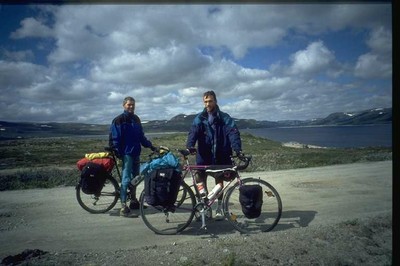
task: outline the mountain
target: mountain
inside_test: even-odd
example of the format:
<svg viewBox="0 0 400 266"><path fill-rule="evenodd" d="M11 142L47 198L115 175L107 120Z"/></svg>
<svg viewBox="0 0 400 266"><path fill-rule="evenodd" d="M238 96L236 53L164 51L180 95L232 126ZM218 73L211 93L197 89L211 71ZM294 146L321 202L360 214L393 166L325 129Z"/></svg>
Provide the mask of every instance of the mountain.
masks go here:
<svg viewBox="0 0 400 266"><path fill-rule="evenodd" d="M325 118L312 121L311 125L356 125L373 124L392 123L392 108L376 108L378 109L373 109L357 112L339 113L335 113L331 114Z"/></svg>
<svg viewBox="0 0 400 266"><path fill-rule="evenodd" d="M21 138L44 137L59 137L73 135L101 135L108 134L109 125L98 125L79 123L41 123L19 122L12 122L0 121L0 140L9 139Z"/></svg>
<svg viewBox="0 0 400 266"><path fill-rule="evenodd" d="M378 108L376 109L370 109L357 112L343 112L333 113L324 118L319 118L311 120L295 120L271 121L259 121L252 119L234 119L240 129L249 128L269 128L274 127L307 126L332 125L359 125L392 123L392 108ZM109 125L103 125L76 123L46 123L12 122L0 121L0 140L20 138L43 137L52 137L74 135L108 135ZM143 127L146 132L187 132L196 115L188 115L180 114L168 120L155 120L143 122Z"/></svg>
<svg viewBox="0 0 400 266"><path fill-rule="evenodd" d="M392 108L378 108L376 109L370 109L357 112L340 112L331 114L324 118L319 118L311 120L294 120L270 121L259 121L252 119L234 119L239 128L264 128L277 127L300 126L334 125L360 125L373 124L392 123ZM150 131L160 131L164 130L169 131L169 130L176 131L188 131L195 115L188 115L180 114L169 120L148 121L144 126L144 128Z"/></svg>

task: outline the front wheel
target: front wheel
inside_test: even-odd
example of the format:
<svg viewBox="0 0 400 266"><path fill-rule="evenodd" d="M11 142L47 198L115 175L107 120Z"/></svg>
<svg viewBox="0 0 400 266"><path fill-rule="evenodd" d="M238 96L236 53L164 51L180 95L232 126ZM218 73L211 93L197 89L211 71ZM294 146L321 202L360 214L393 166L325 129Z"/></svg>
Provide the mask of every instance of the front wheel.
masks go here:
<svg viewBox="0 0 400 266"><path fill-rule="evenodd" d="M237 183L227 191L224 200L224 206L225 216L230 223L239 231L242 233L257 233L270 231L276 226L280 219L282 212L282 202L280 196L275 188L270 184L264 180L252 178L246 178L241 180L243 184ZM239 199L240 194L239 187L248 185L259 185L262 189L262 205L261 214L255 218L249 218L244 215Z"/></svg>
<svg viewBox="0 0 400 266"><path fill-rule="evenodd" d="M179 189L177 200L173 206L166 207L149 205L145 200L145 190L142 191L140 198L140 211L142 219L147 227L157 234L166 235L171 235L179 233L189 225L193 219L194 215L194 208L196 201L193 191L190 188L186 183L182 182Z"/></svg>
<svg viewBox="0 0 400 266"><path fill-rule="evenodd" d="M79 183L76 187L76 197L78 202L81 207L90 213L96 214L100 213L104 213L112 209L116 204L119 199L119 186L116 180L111 176L107 176L103 187L100 193L94 194L85 194L82 190Z"/></svg>

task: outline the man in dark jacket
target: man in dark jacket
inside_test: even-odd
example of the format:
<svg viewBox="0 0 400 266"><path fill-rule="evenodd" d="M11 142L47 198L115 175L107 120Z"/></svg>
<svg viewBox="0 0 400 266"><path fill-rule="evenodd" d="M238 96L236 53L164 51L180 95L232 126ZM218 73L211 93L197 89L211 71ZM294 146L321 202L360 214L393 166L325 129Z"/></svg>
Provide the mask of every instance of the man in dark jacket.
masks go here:
<svg viewBox="0 0 400 266"><path fill-rule="evenodd" d="M203 101L205 106L204 110L195 117L188 135L187 143L186 145L189 150L194 149L197 141L197 148L196 163L199 165L233 165L230 157L232 154L232 148L237 154L241 154L241 140L239 131L233 119L226 113L220 111L214 91L208 91L203 94ZM204 171L198 171L196 177L198 184L198 189L201 190L204 186L205 190L204 193L207 194L206 175ZM221 209L222 199L222 194L218 199L218 205L215 216L216 220L222 220L223 217ZM219 180L216 180L216 184L223 182Z"/></svg>
<svg viewBox="0 0 400 266"><path fill-rule="evenodd" d="M130 212L130 209L139 209L139 204L136 198L136 187L131 191L132 195L132 199L128 208L126 204L128 186L133 177L139 175L140 167L140 160L141 146L143 146L155 150L152 144L145 136L142 127L140 119L134 112L135 108L135 100L131 97L126 97L123 101L124 112L116 117L112 122L110 129L110 144L117 154L117 155L122 161L122 176L120 192L120 197L122 206L120 213L121 216L128 216Z"/></svg>

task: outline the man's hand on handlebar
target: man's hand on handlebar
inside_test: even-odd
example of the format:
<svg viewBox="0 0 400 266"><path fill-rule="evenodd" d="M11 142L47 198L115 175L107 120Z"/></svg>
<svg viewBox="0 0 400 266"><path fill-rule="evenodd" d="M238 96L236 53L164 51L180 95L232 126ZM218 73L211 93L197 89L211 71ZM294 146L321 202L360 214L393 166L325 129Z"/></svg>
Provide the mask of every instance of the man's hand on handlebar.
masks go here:
<svg viewBox="0 0 400 266"><path fill-rule="evenodd" d="M119 153L117 148L113 146L109 146L105 147L105 150L109 152L113 153L116 158L121 159L122 157L123 156Z"/></svg>
<svg viewBox="0 0 400 266"><path fill-rule="evenodd" d="M150 148L152 152L154 152L158 153L159 152L159 148L154 146L150 146L152 147L148 147Z"/></svg>
<svg viewBox="0 0 400 266"><path fill-rule="evenodd" d="M193 147L189 147L191 148L187 148L187 150L191 155L195 155L197 153L197 149Z"/></svg>
<svg viewBox="0 0 400 266"><path fill-rule="evenodd" d="M241 151L236 151L236 156L239 158L244 158L245 156L245 154Z"/></svg>

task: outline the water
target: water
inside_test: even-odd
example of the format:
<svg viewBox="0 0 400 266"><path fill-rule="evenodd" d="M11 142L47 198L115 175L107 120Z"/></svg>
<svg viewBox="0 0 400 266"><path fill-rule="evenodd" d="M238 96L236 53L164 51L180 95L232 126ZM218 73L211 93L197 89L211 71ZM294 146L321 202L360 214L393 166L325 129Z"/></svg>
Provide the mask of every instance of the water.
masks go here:
<svg viewBox="0 0 400 266"><path fill-rule="evenodd" d="M371 125L349 126L327 126L305 127L288 127L272 128L252 129L240 130L243 132L248 132L258 137L262 137L281 142L299 142L297 143L327 147L347 148L356 147L375 147L379 146L388 147L392 147L392 124L385 124L381 125Z"/></svg>

